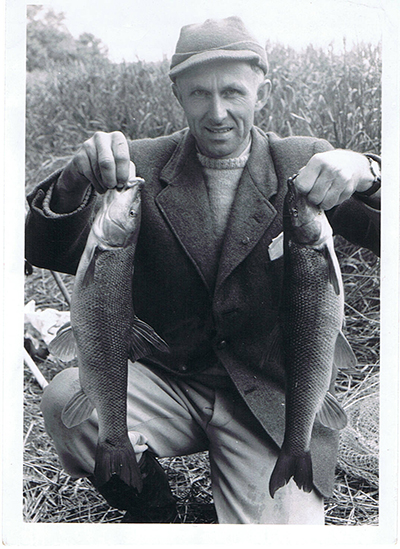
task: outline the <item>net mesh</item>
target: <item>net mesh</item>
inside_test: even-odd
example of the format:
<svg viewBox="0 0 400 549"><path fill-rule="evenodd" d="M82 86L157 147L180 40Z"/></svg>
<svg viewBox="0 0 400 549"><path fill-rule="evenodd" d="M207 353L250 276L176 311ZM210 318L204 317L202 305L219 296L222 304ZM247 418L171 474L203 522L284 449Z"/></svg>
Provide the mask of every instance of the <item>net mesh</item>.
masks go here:
<svg viewBox="0 0 400 549"><path fill-rule="evenodd" d="M363 381L351 395L344 405L348 419L348 424L341 432L340 437L338 466L346 473L354 477L363 479L373 486L378 487L379 477L379 379L377 374Z"/></svg>

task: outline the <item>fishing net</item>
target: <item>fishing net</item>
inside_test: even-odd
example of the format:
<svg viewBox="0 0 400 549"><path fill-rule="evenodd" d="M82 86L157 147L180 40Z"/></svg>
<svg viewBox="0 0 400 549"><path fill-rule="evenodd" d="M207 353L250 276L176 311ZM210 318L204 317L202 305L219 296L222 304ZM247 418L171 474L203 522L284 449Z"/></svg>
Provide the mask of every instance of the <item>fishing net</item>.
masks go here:
<svg viewBox="0 0 400 549"><path fill-rule="evenodd" d="M379 475L379 378L376 374L369 377L360 384L344 404L348 420L347 426L341 431L339 449L338 466L346 473L354 477L363 479L373 486L378 487Z"/></svg>

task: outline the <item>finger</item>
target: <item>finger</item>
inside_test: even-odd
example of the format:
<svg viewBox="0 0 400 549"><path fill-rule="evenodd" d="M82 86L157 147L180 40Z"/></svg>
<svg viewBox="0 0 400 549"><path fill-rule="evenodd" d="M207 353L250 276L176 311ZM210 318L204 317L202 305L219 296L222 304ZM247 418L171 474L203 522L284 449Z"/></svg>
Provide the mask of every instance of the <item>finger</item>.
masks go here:
<svg viewBox="0 0 400 549"><path fill-rule="evenodd" d="M316 180L307 196L307 198L311 204L318 206L322 205L328 194L331 195L335 193L335 189L333 185L333 179L328 179L326 175L321 174Z"/></svg>
<svg viewBox="0 0 400 549"><path fill-rule="evenodd" d="M314 156L305 167L301 168L298 175L294 181L295 187L300 194L308 195L312 188L320 173L320 166L318 162L313 161Z"/></svg>
<svg viewBox="0 0 400 549"><path fill-rule="evenodd" d="M339 204L344 200L350 197L354 191L355 181L348 175L346 171L337 168L327 167L320 171L321 172L308 196L308 198L313 204L318 205L325 210L330 209Z"/></svg>
<svg viewBox="0 0 400 549"><path fill-rule="evenodd" d="M329 210L334 206L338 204L338 201L341 193L339 189L333 184L328 188L327 188L325 193L321 200L320 197L317 198L318 202L314 202L314 204L318 205L321 209L325 210Z"/></svg>
<svg viewBox="0 0 400 549"><path fill-rule="evenodd" d="M320 206L323 210L328 210L340 204L349 198L352 194L351 190L346 187L340 193L340 190L331 188L325 196L323 201Z"/></svg>
<svg viewBox="0 0 400 549"><path fill-rule="evenodd" d="M100 181L102 186L105 190L116 187L117 183L116 174L116 167L111 142L112 142L111 135L103 132L96 132L93 137L94 144L96 149L97 157L95 162L92 166L97 179Z"/></svg>
<svg viewBox="0 0 400 549"><path fill-rule="evenodd" d="M92 141L88 139L81 147L72 160L72 169L75 177L77 176L82 179L91 183L98 192L104 192L94 169L95 160L97 157L96 151Z"/></svg>
<svg viewBox="0 0 400 549"><path fill-rule="evenodd" d="M120 132L113 132L111 135L111 148L114 159L115 165L115 174L118 187L122 187L126 185L129 177L130 165L130 160L129 149L127 141L124 135Z"/></svg>
<svg viewBox="0 0 400 549"><path fill-rule="evenodd" d="M136 168L135 164L131 161L130 160L129 167L129 172L128 181L132 181L136 179Z"/></svg>

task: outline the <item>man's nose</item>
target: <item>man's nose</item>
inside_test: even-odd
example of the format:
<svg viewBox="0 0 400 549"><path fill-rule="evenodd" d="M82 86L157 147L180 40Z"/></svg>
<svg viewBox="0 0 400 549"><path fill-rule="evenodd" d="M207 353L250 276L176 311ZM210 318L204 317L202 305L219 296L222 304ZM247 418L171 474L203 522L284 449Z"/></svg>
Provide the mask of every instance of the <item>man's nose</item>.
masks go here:
<svg viewBox="0 0 400 549"><path fill-rule="evenodd" d="M225 118L227 113L226 110L223 99L217 95L212 98L212 101L210 107L210 117L214 123L221 123Z"/></svg>

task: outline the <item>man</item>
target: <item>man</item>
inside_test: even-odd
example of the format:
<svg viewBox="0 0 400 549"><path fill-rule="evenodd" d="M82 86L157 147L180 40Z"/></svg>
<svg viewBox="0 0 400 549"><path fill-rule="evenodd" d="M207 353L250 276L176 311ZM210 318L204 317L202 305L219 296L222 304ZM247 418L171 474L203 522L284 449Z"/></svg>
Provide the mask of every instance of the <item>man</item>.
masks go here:
<svg viewBox="0 0 400 549"><path fill-rule="evenodd" d="M279 309L282 280L282 251L279 236L282 231L282 213L287 178L300 171L295 186L327 211L334 230L354 242L379 252L379 166L376 160L353 151L335 150L325 141L306 137L281 138L253 127L254 113L265 105L269 91L266 53L237 17L183 27L172 61L170 75L175 96L186 113L189 129L166 137L128 142L120 132L94 134L63 169L49 177L28 197L31 209L27 222L27 259L38 266L74 274L85 244L97 194L127 182L130 159L136 164L137 175L146 180L142 196L142 223L136 253L133 283L135 314L154 328L170 347L170 354L155 354L129 366L128 393L128 429L145 483L140 495L117 482L97 487L111 504L127 511L130 522L174 522L176 506L163 473L154 457L174 456L209 450L214 503L220 523L323 524L323 498L332 491L337 449L337 434L315 422L311 447L315 489L308 495L291 482L270 498L267 485L284 435L284 367L266 360ZM42 409L47 429L54 441L63 466L71 476L93 478L97 430L96 416L69 430L62 423L61 412L78 385L77 369L67 369L55 377L44 393Z"/></svg>

